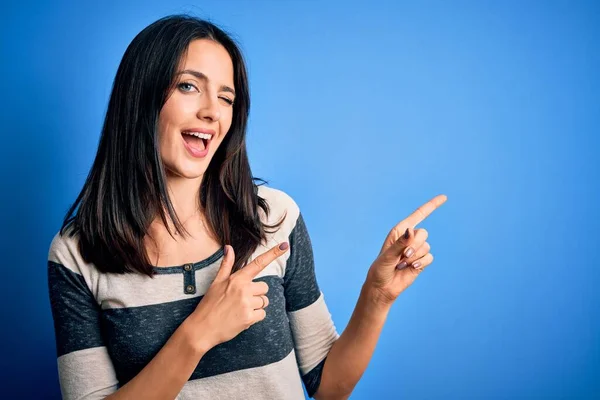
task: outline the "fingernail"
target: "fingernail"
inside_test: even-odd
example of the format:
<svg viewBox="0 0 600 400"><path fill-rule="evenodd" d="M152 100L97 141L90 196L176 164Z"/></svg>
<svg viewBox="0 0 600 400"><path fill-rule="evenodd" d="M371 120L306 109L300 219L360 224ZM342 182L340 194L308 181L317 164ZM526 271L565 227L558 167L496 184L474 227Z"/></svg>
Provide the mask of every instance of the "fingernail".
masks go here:
<svg viewBox="0 0 600 400"><path fill-rule="evenodd" d="M409 230L409 228L407 228L404 234L404 239L408 239L410 235Z"/></svg>
<svg viewBox="0 0 600 400"><path fill-rule="evenodd" d="M285 243L280 244L279 249L282 250L286 250L289 246L287 242L283 242Z"/></svg>
<svg viewBox="0 0 600 400"><path fill-rule="evenodd" d="M407 266L407 262L405 261L403 261L395 267L398 269L402 269L406 267Z"/></svg>
<svg viewBox="0 0 600 400"><path fill-rule="evenodd" d="M421 267L421 262L416 262L412 264L413 268L418 269L419 269L420 265Z"/></svg>
<svg viewBox="0 0 600 400"><path fill-rule="evenodd" d="M228 252L228 247L229 246L225 245L224 250L224 255L226 256Z"/></svg>
<svg viewBox="0 0 600 400"><path fill-rule="evenodd" d="M407 247L404 252L405 256L408 258L410 258L414 253L414 252L413 248L409 247Z"/></svg>

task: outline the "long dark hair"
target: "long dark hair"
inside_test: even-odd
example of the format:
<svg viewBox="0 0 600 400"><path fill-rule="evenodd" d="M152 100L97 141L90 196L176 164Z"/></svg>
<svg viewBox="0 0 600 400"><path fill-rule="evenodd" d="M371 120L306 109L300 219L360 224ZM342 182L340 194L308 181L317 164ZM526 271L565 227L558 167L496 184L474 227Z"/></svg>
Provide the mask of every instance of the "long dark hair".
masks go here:
<svg viewBox="0 0 600 400"><path fill-rule="evenodd" d="M222 245L229 244L235 249L236 259L233 270L242 268L260 243L266 239L267 228L277 228L284 220L274 225L266 225L260 220L259 207L269 216L269 205L259 195L256 181L267 182L252 175L247 154L245 137L250 104L249 89L246 69L242 53L232 38L213 23L187 15L172 15L160 19L144 29L135 37L126 50L115 77L95 160L80 194L65 216L60 233L68 229L70 237L79 234L79 249L84 261L95 264L99 271L117 273L138 272L152 277L154 273L145 248L144 238L151 223L158 214L169 231L165 209L178 232L187 233L177 216L167 193L165 169L160 157L158 143L158 120L160 112L172 88L177 67L192 40L209 39L221 44L228 52L233 62L236 97L233 107L233 119L230 129L215 153L204 175L200 192L200 201L205 213L205 219Z"/></svg>

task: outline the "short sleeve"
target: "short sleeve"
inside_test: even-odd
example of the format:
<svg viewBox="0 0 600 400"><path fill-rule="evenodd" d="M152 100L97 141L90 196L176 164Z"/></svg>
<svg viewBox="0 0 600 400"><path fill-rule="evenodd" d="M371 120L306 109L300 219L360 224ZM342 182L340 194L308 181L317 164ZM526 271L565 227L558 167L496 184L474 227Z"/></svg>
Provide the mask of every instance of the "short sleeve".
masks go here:
<svg viewBox="0 0 600 400"><path fill-rule="evenodd" d="M102 338L100 326L100 316L101 310L82 274L81 266L77 261L76 246L67 244L67 239L57 235L53 240L48 254L48 278L49 296L55 331L59 381L63 399L102 399L117 390L118 384L114 368Z"/></svg>
<svg viewBox="0 0 600 400"><path fill-rule="evenodd" d="M313 397L320 384L323 367L327 356L333 344L339 337L331 316L324 299L324 295L320 290L316 278L312 245L302 214L300 213L289 237L290 255L287 260L284 278L284 288L286 304L286 309L290 322L299 369L306 389L309 396Z"/></svg>

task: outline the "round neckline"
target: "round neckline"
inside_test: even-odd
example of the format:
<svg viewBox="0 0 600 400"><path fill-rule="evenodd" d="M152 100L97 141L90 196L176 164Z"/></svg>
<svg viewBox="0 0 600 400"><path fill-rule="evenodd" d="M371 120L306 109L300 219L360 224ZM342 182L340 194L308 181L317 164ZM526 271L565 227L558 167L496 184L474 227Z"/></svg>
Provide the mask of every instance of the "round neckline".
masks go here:
<svg viewBox="0 0 600 400"><path fill-rule="evenodd" d="M203 260L191 263L182 264L182 265L162 267L152 266L153 272L157 274L164 274L183 273L185 266L191 264L194 271L204 268L212 264L216 261L223 256L223 249L222 247L207 258Z"/></svg>

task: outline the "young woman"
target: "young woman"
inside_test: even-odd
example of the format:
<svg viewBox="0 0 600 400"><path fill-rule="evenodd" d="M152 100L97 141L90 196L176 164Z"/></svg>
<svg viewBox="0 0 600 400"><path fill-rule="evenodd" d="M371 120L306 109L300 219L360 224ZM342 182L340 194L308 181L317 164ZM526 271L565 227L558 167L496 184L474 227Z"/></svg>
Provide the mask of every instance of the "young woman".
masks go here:
<svg viewBox="0 0 600 400"><path fill-rule="evenodd" d="M50 245L48 267L49 290L55 329L61 390L65 399L97 398L126 399L304 399L303 384L309 396L319 399L347 398L366 369L392 302L432 260L424 229L412 228L446 200L444 195L437 196L391 230L367 277L351 320L341 336L337 332L315 277L311 242L298 206L287 193L258 183L252 175L246 151L245 133L250 104L246 71L241 51L227 34L209 22L179 14L160 19L140 32L128 47L117 71L96 158L83 188Z"/></svg>

